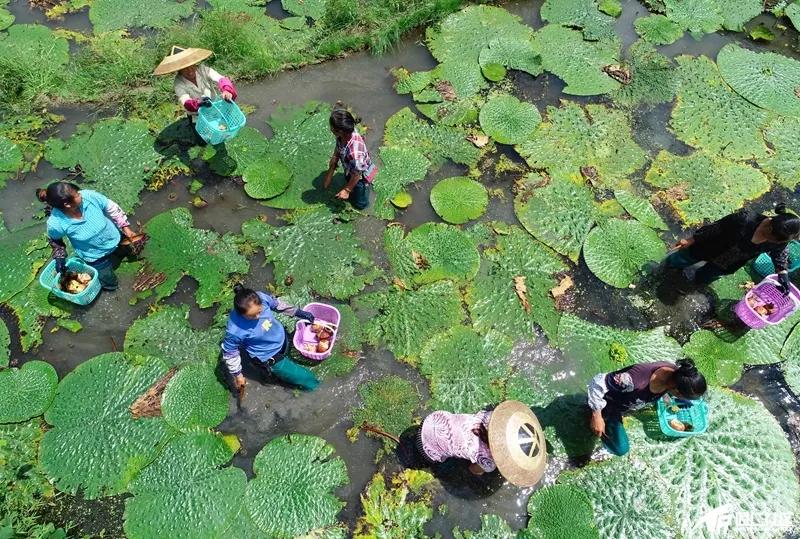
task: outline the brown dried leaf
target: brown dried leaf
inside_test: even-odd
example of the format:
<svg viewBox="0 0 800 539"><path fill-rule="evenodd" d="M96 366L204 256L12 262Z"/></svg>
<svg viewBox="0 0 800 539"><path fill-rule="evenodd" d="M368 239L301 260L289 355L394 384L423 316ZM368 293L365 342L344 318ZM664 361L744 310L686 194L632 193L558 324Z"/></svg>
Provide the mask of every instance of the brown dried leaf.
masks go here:
<svg viewBox="0 0 800 539"><path fill-rule="evenodd" d="M449 81L440 81L435 84L436 89L444 100L449 101L455 101L457 97L454 89L452 85Z"/></svg>
<svg viewBox="0 0 800 539"><path fill-rule="evenodd" d="M527 277L523 276L516 276L513 278L514 288L517 296L521 302L522 306L526 313L530 313L530 304L527 298L527 288L525 282Z"/></svg>
<svg viewBox="0 0 800 539"><path fill-rule="evenodd" d="M602 69L608 76L622 84L626 85L631 82L631 73L629 69L620 65L614 64L609 65L605 65Z"/></svg>
<svg viewBox="0 0 800 539"><path fill-rule="evenodd" d="M412 250L411 253L414 263L420 270L429 269L430 265L426 258L420 253L416 251Z"/></svg>
<svg viewBox="0 0 800 539"><path fill-rule="evenodd" d="M489 137L485 135L472 134L467 136L467 140L471 142L475 146L478 148L482 148L486 146L489 141Z"/></svg>
<svg viewBox="0 0 800 539"><path fill-rule="evenodd" d="M177 371L177 367L172 367L142 395L135 400L129 408L133 419L138 419L148 417L159 417L162 415L161 410L161 402L163 393L167 385Z"/></svg>
<svg viewBox="0 0 800 539"><path fill-rule="evenodd" d="M139 273L132 286L133 290L137 292L142 292L154 288L163 283L166 279L166 274L162 272L150 272L143 268Z"/></svg>
<svg viewBox="0 0 800 539"><path fill-rule="evenodd" d="M560 280L559 285L555 287L550 290L551 295L555 298L558 298L562 296L570 289L574 286L574 282L570 275L566 275Z"/></svg>

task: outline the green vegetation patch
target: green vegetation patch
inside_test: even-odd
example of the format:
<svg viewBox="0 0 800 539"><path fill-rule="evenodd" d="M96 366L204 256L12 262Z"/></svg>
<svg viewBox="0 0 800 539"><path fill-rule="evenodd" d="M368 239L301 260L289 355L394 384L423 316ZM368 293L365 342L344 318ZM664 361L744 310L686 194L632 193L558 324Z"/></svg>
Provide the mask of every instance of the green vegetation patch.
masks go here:
<svg viewBox="0 0 800 539"><path fill-rule="evenodd" d="M492 514L481 514L481 529L476 531L466 530L462 531L458 528L453 530L453 535L454 539L517 539L517 534L502 517Z"/></svg>
<svg viewBox="0 0 800 539"><path fill-rule="evenodd" d="M702 517L721 507L726 507L738 514L747 514L754 529L768 536L778 536L792 527L791 518L776 518L776 515L784 515L787 507L793 507L800 497L800 489L794 469L795 463L790 445L782 429L770 413L758 402L723 389L712 389L707 396L712 419L705 435L674 439L650 435L641 427L630 429L632 446L636 448L636 452L654 471L670 470L669 474L660 474L662 482L666 483L666 489L646 489L651 492L660 490L675 499L675 510L666 514L675 515L678 534L687 536L692 534ZM613 494L606 489L602 494L602 498L613 499L617 496L616 488ZM646 427L655 419L651 416L644 419ZM644 536L638 532L631 536Z"/></svg>
<svg viewBox="0 0 800 539"><path fill-rule="evenodd" d="M161 402L161 409L165 421L173 427L180 430L187 430L198 427L214 428L224 420L228 413L229 391L220 381L214 371L214 367L200 363L193 363L180 368L166 386Z"/></svg>
<svg viewBox="0 0 800 539"><path fill-rule="evenodd" d="M10 140L4 136L0 135L0 188L5 187L5 181L15 177L22 168L24 156L20 148Z"/></svg>
<svg viewBox="0 0 800 539"><path fill-rule="evenodd" d="M333 491L349 482L344 460L334 455L335 449L323 439L315 436L299 434L291 434L273 439L257 454L253 463L253 470L256 477L248 484L244 500L250 516L261 532L271 537L292 537L309 534L313 535L335 525L337 514L346 504L336 497Z"/></svg>
<svg viewBox="0 0 800 539"><path fill-rule="evenodd" d="M133 496L125 501L124 528L127 537L133 539L182 537L188 534L197 537L219 537L228 525L231 517L239 511L248 479L242 470L234 467L223 467L234 455L220 434L199 431L183 435L170 442L156 461L143 470L129 485Z"/></svg>
<svg viewBox="0 0 800 539"><path fill-rule="evenodd" d="M415 415L421 404L421 400L418 390L407 380L398 376L391 375L359 385L358 391L362 402L361 406L352 410L353 429L347 433L353 439L358 436L358 431L362 426L375 428L394 436L399 437L404 431L415 423Z"/></svg>
<svg viewBox="0 0 800 539"><path fill-rule="evenodd" d="M600 41L585 41L581 32L556 24L550 24L536 32L534 39L534 50L541 56L543 68L563 80L566 86L562 91L567 94L585 96L609 93L619 87L619 83L604 72L603 67L619 63L620 44L616 38L605 39Z"/></svg>
<svg viewBox="0 0 800 539"><path fill-rule="evenodd" d="M274 162L267 160L257 160L247 166L242 173L242 178L245 183L245 191L251 198L258 199L268 199L279 195L285 191L289 186L292 180L292 172L287 166L280 162Z"/></svg>
<svg viewBox="0 0 800 539"><path fill-rule="evenodd" d="M778 117L768 124L764 132L765 139L773 151L756 161L762 170L776 180L779 185L787 189L794 190L800 182L800 157L796 150L800 145L800 118L784 117Z"/></svg>
<svg viewBox="0 0 800 539"><path fill-rule="evenodd" d="M153 271L165 273L165 281L154 289L158 298L170 296L175 290L179 280L185 275L191 276L198 282L199 286L195 296L198 304L202 309L211 306L223 296L226 284L232 274L248 272L250 262L239 253L234 236L227 234L222 236L211 230L193 228L193 218L186 208L178 208L154 216L144 227L150 238L143 252L147 267Z"/></svg>
<svg viewBox="0 0 800 539"><path fill-rule="evenodd" d="M666 255L666 247L656 232L645 225L634 220L610 219L592 230L587 236L583 249L584 258L590 270L602 281L617 288L625 288L634 283L641 275L646 264L659 261Z"/></svg>
<svg viewBox="0 0 800 539"><path fill-rule="evenodd" d="M597 214L592 191L583 184L557 176L548 179L530 175L525 181L518 185L514 206L515 214L527 231L537 239L561 254L570 258L573 262L577 262L584 241L597 218Z"/></svg>
<svg viewBox="0 0 800 539"><path fill-rule="evenodd" d="M119 204L124 210L129 211L139 204L139 195L162 158L153 147L156 139L150 133L146 122L141 120L117 118L112 118L99 121L91 125L83 125L66 141L52 137L45 145L45 158L56 168L77 170L90 187L102 193Z"/></svg>
<svg viewBox="0 0 800 539"><path fill-rule="evenodd" d="M731 385L738 381L741 375L744 364L748 361L747 356L741 348L735 344L724 339L720 335L708 330L699 330L691 335L690 340L683 347L683 353L688 357L694 360L698 368L704 375L709 384L719 386Z"/></svg>
<svg viewBox="0 0 800 539"><path fill-rule="evenodd" d="M522 39L506 36L500 36L489 42L480 52L479 61L484 77L491 81L498 81L505 77L507 69L522 71L534 76L541 74L543 70L541 62L541 58L534 48L532 39Z"/></svg>
<svg viewBox="0 0 800 539"><path fill-rule="evenodd" d="M480 256L474 240L464 231L454 226L441 223L426 223L414 229L405 236L403 226L396 224L391 225L384 231L384 247L395 275L409 284L424 284L447 279L456 282L464 282L470 280L477 274L480 264Z"/></svg>
<svg viewBox="0 0 800 539"><path fill-rule="evenodd" d="M646 152L634 141L629 117L625 112L600 105L589 104L584 108L575 103L563 101L560 107L547 107L547 120L540 125L530 139L515 147L533 169L546 169L550 175L582 180L584 174L593 172L594 181L605 187L613 187L625 181L627 177L643 167L646 162Z"/></svg>
<svg viewBox="0 0 800 539"><path fill-rule="evenodd" d="M632 217L641 223L651 228L658 230L667 230L668 227L664 221L648 200L635 194L629 190L618 189L614 191L614 197Z"/></svg>
<svg viewBox="0 0 800 539"><path fill-rule="evenodd" d="M246 126L241 129L236 137L226 142L224 149L207 148L205 153L212 152L209 161L209 165L212 171L223 176L242 175L251 165L264 162L269 146L268 140L261 132L250 126Z"/></svg>
<svg viewBox="0 0 800 539"><path fill-rule="evenodd" d="M429 380L431 396L426 408L433 410L445 410L456 413L473 413L490 405L496 404L503 400L505 382L512 372L507 358L511 351L513 344L512 340L501 333L490 331L483 335L468 327L458 326L447 332L432 337L426 344L420 355L419 366L420 372Z"/></svg>
<svg viewBox="0 0 800 539"><path fill-rule="evenodd" d="M423 539L427 537L424 531L425 524L433 518L431 487L435 480L432 474L423 470L406 469L392 477L389 486L381 473L375 474L360 498L364 513L357 521L354 535L354 539L371 539L375 538L396 539Z"/></svg>
<svg viewBox="0 0 800 539"><path fill-rule="evenodd" d="M19 232L10 233L4 226L0 224L0 302L4 303L27 288L34 280L39 269L50 256L47 243L40 237L31 240L32 235Z"/></svg>
<svg viewBox="0 0 800 539"><path fill-rule="evenodd" d="M507 234L498 237L496 248L484 250L485 264L467 291L467 302L474 327L482 334L495 329L515 341L532 338L535 334L535 327L539 326L551 340L555 339L560 315L554 305L550 290L559 283L554 274L567 270L566 266L554 252L532 238L518 227L510 227Z"/></svg>
<svg viewBox="0 0 800 539"><path fill-rule="evenodd" d="M542 118L536 106L530 103L522 102L512 95L499 94L491 97L481 109L479 116L481 128L485 133L501 144L517 144L529 139L541 122Z"/></svg>
<svg viewBox="0 0 800 539"><path fill-rule="evenodd" d="M392 219L396 215L393 206L395 197L402 193L406 186L424 179L430 166L430 161L418 149L403 147L390 147L384 146L380 150L382 165L379 169L373 186L376 196L373 213L376 217L384 219Z"/></svg>
<svg viewBox="0 0 800 539"><path fill-rule="evenodd" d="M800 62L786 56L771 52L758 53L731 43L722 48L717 56L718 69L725 81L741 96L759 107L785 115L800 116L800 97L797 92L800 87Z"/></svg>
<svg viewBox="0 0 800 539"><path fill-rule="evenodd" d="M769 120L769 113L753 105L731 89L722 78L715 63L705 56L695 57L681 56L677 58L679 83L678 96L669 124L678 139L695 148L704 149L712 153L718 153L727 158L737 160L746 160L766 156L767 149L764 143L762 130Z"/></svg>
<svg viewBox="0 0 800 539"><path fill-rule="evenodd" d="M342 299L346 299L357 293L379 276L380 272L371 261L368 253L361 245L357 237L352 223L343 221L324 208L295 211L286 217L287 226L274 227L256 219L246 221L241 227L246 240L264 249L266 260L275 264L274 275L279 284L290 280L294 286L310 288L320 295Z"/></svg>
<svg viewBox="0 0 800 539"><path fill-rule="evenodd" d="M446 222L456 224L462 224L479 217L484 214L488 205L488 194L486 188L479 182L467 177L452 177L440 181L432 188L430 196L431 204L438 215Z"/></svg>
<svg viewBox="0 0 800 539"><path fill-rule="evenodd" d="M120 29L136 27L159 28L166 28L179 20L192 14L195 6L194 0L92 0L90 6L89 17L97 33Z"/></svg>
<svg viewBox="0 0 800 539"><path fill-rule="evenodd" d="M667 17L682 28L690 32L696 37L723 29L734 31L743 31L745 23L757 16L766 9L766 4L760 0L663 0L664 7Z"/></svg>
<svg viewBox="0 0 800 539"><path fill-rule="evenodd" d="M133 322L126 332L124 347L128 355L154 356L162 358L172 366L177 366L187 363L199 362L208 365L216 365L219 354L219 343L223 336L222 328L213 328L206 330L196 330L189 324L189 306L185 305L178 306L164 305L148 315Z"/></svg>
<svg viewBox="0 0 800 539"><path fill-rule="evenodd" d="M54 399L58 378L56 371L50 364L42 361L28 361L20 368L8 368L0 370L0 423L18 423L42 415L48 408Z"/></svg>
<svg viewBox="0 0 800 539"><path fill-rule="evenodd" d="M45 289L37 282L31 282L27 287L7 301L6 305L13 311L18 320L20 339L20 345L23 352L34 349L42 343L43 339L42 333L46 322L49 318L56 318L63 326L73 310L74 305L64 300L51 296L49 290ZM73 327L81 328L79 324L75 327L73 323Z"/></svg>
<svg viewBox="0 0 800 539"><path fill-rule="evenodd" d="M88 499L118 494L126 491L129 482L158 455L160 445L166 441L172 431L161 417L132 418L130 407L134 401L147 391L167 370L162 361L152 358L132 359L121 353L111 353L97 356L81 364L60 382L54 402L45 414L45 419L52 427L43 437L40 455L42 466L60 490L74 495L79 491Z"/></svg>
<svg viewBox="0 0 800 539"><path fill-rule="evenodd" d="M664 189L660 196L663 201L671 206L681 220L688 225L717 220L741 208L746 201L758 198L770 189L770 183L762 172L748 165L734 162L703 152L696 152L686 156L678 156L661 150L646 175L644 180L651 185Z"/></svg>
<svg viewBox="0 0 800 539"><path fill-rule="evenodd" d="M537 491L531 496L528 502L528 511L530 518L527 529L531 539L599 539L599 534L595 524L594 513L591 500L585 491L576 486L563 484L556 484Z"/></svg>
<svg viewBox="0 0 800 539"><path fill-rule="evenodd" d="M371 344L383 343L397 358L412 361L420 351L429 337L458 324L465 318L461 303L461 296L456 286L451 281L440 281L420 287L416 290L404 290L394 287L384 291L367 294L355 299L355 308L362 311L371 311L372 315L364 323L364 330L367 341Z"/></svg>
<svg viewBox="0 0 800 539"><path fill-rule="evenodd" d="M598 10L598 3L594 0L545 0L541 8L540 14L543 21L555 24L561 24L568 27L576 27L582 29L584 38L590 41L597 41L603 39L612 39L615 35L614 28L615 18Z"/></svg>
<svg viewBox="0 0 800 539"><path fill-rule="evenodd" d="M614 102L629 107L634 107L642 104L653 105L670 102L674 98L678 83L675 73L675 67L671 60L659 52L648 42L640 40L631 45L626 54L625 66L630 70L631 79L629 83L621 86L611 94Z"/></svg>
<svg viewBox="0 0 800 539"><path fill-rule="evenodd" d="M2 320L0 320L0 369L8 366L10 358L10 334L6 323Z"/></svg>
<svg viewBox="0 0 800 539"><path fill-rule="evenodd" d="M304 17L308 17L315 20L322 18L325 13L328 0L281 0L283 9L296 16Z"/></svg>
<svg viewBox="0 0 800 539"><path fill-rule="evenodd" d="M659 14L655 14L645 17L637 18L634 22L634 26L637 33L642 39L649 43L656 45L668 45L676 42L683 36L684 30L680 25L663 15Z"/></svg>

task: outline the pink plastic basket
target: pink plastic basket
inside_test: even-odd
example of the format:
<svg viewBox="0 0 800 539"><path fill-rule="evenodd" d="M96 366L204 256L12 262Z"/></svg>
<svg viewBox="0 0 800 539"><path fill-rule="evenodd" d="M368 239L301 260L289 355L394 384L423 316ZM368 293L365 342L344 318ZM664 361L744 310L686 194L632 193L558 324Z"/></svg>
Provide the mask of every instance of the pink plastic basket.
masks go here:
<svg viewBox="0 0 800 539"><path fill-rule="evenodd" d="M790 293L785 296L777 287L778 283L777 274L768 276L752 289L748 291L744 298L735 305L734 310L737 315L745 324L754 329L760 329L770 325L778 324L795 312L800 306L800 290L794 285L790 283ZM763 316L757 312L748 304L747 299L754 296L764 303L772 303L776 308L775 312L767 316Z"/></svg>
<svg viewBox="0 0 800 539"><path fill-rule="evenodd" d="M307 311L314 315L316 321L326 322L333 327L333 334L330 340L330 346L327 351L322 353L312 352L305 350L304 344L316 344L318 341L317 337L311 330L311 326L306 320L299 320L296 325L295 333L293 339L293 345L303 357L317 361L322 361L331 356L334 347L338 332L338 328L340 321L340 314L337 308L330 305L319 303L311 303L303 307L303 310Z"/></svg>

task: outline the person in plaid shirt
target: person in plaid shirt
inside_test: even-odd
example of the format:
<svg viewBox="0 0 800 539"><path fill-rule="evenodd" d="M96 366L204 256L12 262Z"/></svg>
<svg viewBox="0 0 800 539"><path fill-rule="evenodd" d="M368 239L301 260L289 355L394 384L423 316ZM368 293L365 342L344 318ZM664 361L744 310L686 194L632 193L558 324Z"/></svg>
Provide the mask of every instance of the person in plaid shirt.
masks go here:
<svg viewBox="0 0 800 539"><path fill-rule="evenodd" d="M355 209L364 210L369 204L369 188L377 172L377 168L372 162L364 140L355 127L359 122L348 110L337 108L332 111L329 122L331 132L336 136L336 145L323 185L325 189L329 188L339 162L341 162L345 172L346 184L336 195L337 199L348 200Z"/></svg>

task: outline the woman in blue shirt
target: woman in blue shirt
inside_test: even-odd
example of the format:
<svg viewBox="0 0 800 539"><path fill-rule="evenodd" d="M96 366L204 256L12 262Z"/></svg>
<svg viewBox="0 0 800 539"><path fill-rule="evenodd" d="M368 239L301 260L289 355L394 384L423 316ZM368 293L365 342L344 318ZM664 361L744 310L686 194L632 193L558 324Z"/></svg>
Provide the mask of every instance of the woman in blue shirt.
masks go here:
<svg viewBox="0 0 800 539"><path fill-rule="evenodd" d="M68 238L77 256L96 269L103 289L114 290L118 287L118 280L114 273L112 256L119 246L122 235L132 240L139 236L131 229L127 216L117 204L100 193L92 190L81 190L76 184L65 182L56 182L49 185L41 196L52 209L47 220L47 233L56 263L56 268L59 273L65 271L66 247L63 238Z"/></svg>
<svg viewBox="0 0 800 539"><path fill-rule="evenodd" d="M303 319L313 323L315 317L310 313L287 304L263 292L257 292L238 284L234 288L234 308L230 313L225 336L221 346L228 371L233 376L237 390L241 391L246 385L245 379L242 373L241 354L242 349L252 361L267 369L274 375L281 380L306 390L313 390L319 385L319 381L310 370L292 361L289 355L289 342L284 327L275 317L273 311Z"/></svg>

